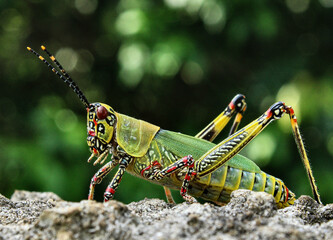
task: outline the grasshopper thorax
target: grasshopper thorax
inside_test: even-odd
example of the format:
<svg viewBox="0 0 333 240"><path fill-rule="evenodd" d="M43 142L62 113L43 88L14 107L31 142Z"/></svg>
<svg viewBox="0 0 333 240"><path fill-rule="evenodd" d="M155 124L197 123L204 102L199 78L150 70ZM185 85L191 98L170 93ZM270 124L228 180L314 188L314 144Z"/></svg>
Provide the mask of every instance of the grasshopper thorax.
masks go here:
<svg viewBox="0 0 333 240"><path fill-rule="evenodd" d="M116 122L116 116L114 110L109 106L105 104L101 103L92 103L87 110L87 135L88 133L87 142L90 150L95 156L99 156L107 150L113 136L114 129Z"/></svg>

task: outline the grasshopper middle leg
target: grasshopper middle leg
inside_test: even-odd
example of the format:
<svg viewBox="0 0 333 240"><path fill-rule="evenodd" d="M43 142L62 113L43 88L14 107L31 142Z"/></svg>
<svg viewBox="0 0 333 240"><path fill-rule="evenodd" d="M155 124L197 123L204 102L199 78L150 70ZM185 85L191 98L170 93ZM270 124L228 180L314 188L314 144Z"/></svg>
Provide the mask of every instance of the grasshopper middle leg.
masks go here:
<svg viewBox="0 0 333 240"><path fill-rule="evenodd" d="M188 195L187 192L189 184L191 177L195 175L194 168L194 160L192 156L188 155L175 162L169 166L161 170L156 170L148 174L144 172L148 170L149 170L150 166L145 169L142 170L141 174L147 178L149 179L160 180L165 177L175 172L185 168L186 166L188 169L184 178L180 192L184 200L191 203L197 201L193 197Z"/></svg>

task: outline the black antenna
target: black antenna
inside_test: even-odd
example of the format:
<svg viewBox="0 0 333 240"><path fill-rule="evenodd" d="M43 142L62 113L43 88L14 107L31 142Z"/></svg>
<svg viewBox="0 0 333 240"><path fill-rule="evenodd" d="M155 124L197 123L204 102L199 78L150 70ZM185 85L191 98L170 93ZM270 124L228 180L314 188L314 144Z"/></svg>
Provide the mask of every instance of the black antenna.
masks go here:
<svg viewBox="0 0 333 240"><path fill-rule="evenodd" d="M29 47L27 47L28 50L34 54L42 61L56 74L70 87L72 88L74 92L78 95L79 98L85 106L87 108L91 107L87 99L77 85L72 79L69 75L63 68L62 66L51 53L47 50L45 46L42 45L41 48L43 51L47 53L47 54L50 58L60 70L60 72L58 71L47 61L39 54L36 51Z"/></svg>

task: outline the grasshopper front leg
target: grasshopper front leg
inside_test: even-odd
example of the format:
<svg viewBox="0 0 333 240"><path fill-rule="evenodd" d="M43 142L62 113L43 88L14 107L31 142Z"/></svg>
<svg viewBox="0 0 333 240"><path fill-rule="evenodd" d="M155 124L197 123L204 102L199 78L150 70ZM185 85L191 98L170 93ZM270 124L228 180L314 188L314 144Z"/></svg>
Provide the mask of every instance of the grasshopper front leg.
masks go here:
<svg viewBox="0 0 333 240"><path fill-rule="evenodd" d="M126 156L123 156L119 163L119 167L117 171L107 188L104 194L104 202L106 202L113 198L114 195L116 190L118 187L125 172L127 167L133 158L130 156L126 154Z"/></svg>
<svg viewBox="0 0 333 240"><path fill-rule="evenodd" d="M132 161L133 157L129 155L120 148L118 146L117 151L118 151L118 155L116 156L112 155L112 160L106 164L101 168L98 171L93 177L91 180L91 182L89 190L88 200L93 200L95 186L100 183L107 174L111 172L112 169L118 165L119 165L119 167L116 173L107 188L104 194L104 201L106 202L113 198L115 192L117 188L118 187L127 167L131 161Z"/></svg>
<svg viewBox="0 0 333 240"><path fill-rule="evenodd" d="M90 184L89 191L88 200L93 200L94 196L94 191L96 184L102 183L101 182L106 175L110 173L112 169L118 165L118 161L120 160L116 161L115 159L112 159L112 160L99 169L98 171L93 177Z"/></svg>

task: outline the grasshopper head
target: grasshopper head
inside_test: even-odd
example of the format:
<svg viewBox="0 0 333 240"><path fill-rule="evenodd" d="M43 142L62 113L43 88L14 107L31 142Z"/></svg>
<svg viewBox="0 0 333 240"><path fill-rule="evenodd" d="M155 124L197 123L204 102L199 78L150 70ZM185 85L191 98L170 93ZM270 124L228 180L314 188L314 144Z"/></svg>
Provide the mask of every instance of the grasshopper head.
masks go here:
<svg viewBox="0 0 333 240"><path fill-rule="evenodd" d="M113 135L114 127L116 123L116 118L114 110L109 106L105 104L101 103L92 103L87 110L87 134L88 132L87 142L91 152L96 156L98 156L105 152L108 148L108 145L111 141Z"/></svg>

